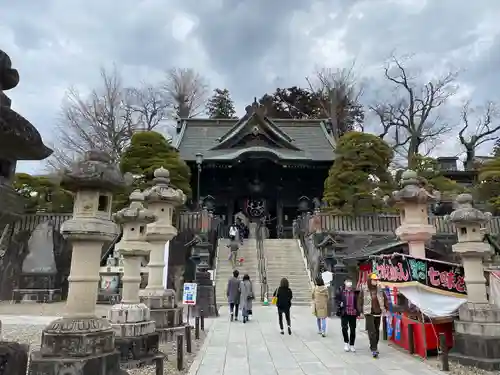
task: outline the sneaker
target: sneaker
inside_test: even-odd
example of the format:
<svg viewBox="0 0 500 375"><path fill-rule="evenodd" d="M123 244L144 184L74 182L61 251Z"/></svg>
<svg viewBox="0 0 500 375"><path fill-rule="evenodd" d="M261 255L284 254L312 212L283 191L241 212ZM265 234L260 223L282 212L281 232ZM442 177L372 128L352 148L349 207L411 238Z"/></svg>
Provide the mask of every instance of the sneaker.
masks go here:
<svg viewBox="0 0 500 375"><path fill-rule="evenodd" d="M234 316L232 313L230 316L230 321L233 321L234 320Z"/></svg>
<svg viewBox="0 0 500 375"><path fill-rule="evenodd" d="M322 331L318 331L318 334L321 335L324 333Z"/></svg>
<svg viewBox="0 0 500 375"><path fill-rule="evenodd" d="M290 325L288 328L288 334L291 335L292 333Z"/></svg>
<svg viewBox="0 0 500 375"><path fill-rule="evenodd" d="M281 335L284 335L284 331L282 329L280 332Z"/></svg>
<svg viewBox="0 0 500 375"><path fill-rule="evenodd" d="M349 352L350 351L350 347L349 344L345 344L344 346L344 350L345 352Z"/></svg>
<svg viewBox="0 0 500 375"><path fill-rule="evenodd" d="M354 353L355 351L356 353L356 350L354 346L355 345L351 345L350 347L350 351Z"/></svg>
<svg viewBox="0 0 500 375"><path fill-rule="evenodd" d="M379 353L377 352L379 351L372 351L372 357L374 358L378 358Z"/></svg>
<svg viewBox="0 0 500 375"><path fill-rule="evenodd" d="M322 337L326 337L326 333L324 332L321 333Z"/></svg>

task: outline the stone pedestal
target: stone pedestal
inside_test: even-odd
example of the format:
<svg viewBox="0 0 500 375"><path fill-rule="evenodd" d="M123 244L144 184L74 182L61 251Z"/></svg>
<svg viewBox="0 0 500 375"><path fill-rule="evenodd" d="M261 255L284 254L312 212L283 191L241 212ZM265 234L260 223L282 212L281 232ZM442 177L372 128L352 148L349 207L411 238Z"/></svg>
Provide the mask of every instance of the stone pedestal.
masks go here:
<svg viewBox="0 0 500 375"><path fill-rule="evenodd" d="M59 319L53 322L43 330L42 337L41 350L31 354L29 369L30 374L58 375L62 374L83 375L120 375L125 374L120 368L119 353L115 348L114 333L109 322L105 319L93 317L81 318L68 318Z"/></svg>
<svg viewBox="0 0 500 375"><path fill-rule="evenodd" d="M391 201L398 207L400 211L401 225L396 229L395 234L403 241L408 242L409 250L409 255L419 258L426 258L425 247L426 242L429 241L436 232L434 225L429 224L429 219L428 214L429 204L439 200L439 193L435 191L431 193L426 189L425 185L426 181L418 178L417 173L411 170L407 170L402 175L402 188L398 191L393 192Z"/></svg>
<svg viewBox="0 0 500 375"><path fill-rule="evenodd" d="M43 303L49 303L61 301L61 289L57 288L56 281L57 274L31 273L21 273L17 286L13 291L12 300L17 303L25 301Z"/></svg>
<svg viewBox="0 0 500 375"><path fill-rule="evenodd" d="M464 365L472 366L491 371L500 371L500 308L488 303L468 303L461 306L459 310L459 320L455 321L454 349L449 353L450 359L458 362Z"/></svg>
<svg viewBox="0 0 500 375"><path fill-rule="evenodd" d="M202 272L196 272L197 294L197 302L195 307L194 305L194 316L201 316L201 310L203 310L203 317L218 317L218 312L215 294L215 288L211 279L210 278L210 274L207 270Z"/></svg>
<svg viewBox="0 0 500 375"><path fill-rule="evenodd" d="M200 235L195 237L195 240L191 243L192 247L192 258L196 264L195 283L197 283L197 299L196 304L192 309L193 315L200 316L202 309L204 317L214 317L218 316L218 308L217 310L215 287L208 272L209 268L210 247L212 246L207 240L205 230Z"/></svg>
<svg viewBox="0 0 500 375"><path fill-rule="evenodd" d="M63 374L80 375L116 375L124 373L119 367L120 359L119 352L115 349L114 332L107 319L98 318L94 315L99 277L99 267L103 243L112 241L118 235L118 227L111 221L112 191L124 187L123 178L108 156L99 151L87 152L84 159L73 166L73 169L65 173L62 183L65 189L76 192L73 218L62 224L61 233L72 242L73 247L68 297L66 304L65 316L50 323L42 332L41 350L32 352L29 368L29 374L59 375Z"/></svg>
<svg viewBox="0 0 500 375"><path fill-rule="evenodd" d="M175 326L170 318L173 316L180 317L182 325L182 308L177 308L175 290L166 290L163 284L165 264L164 258L165 250L165 244L177 235L177 229L172 226L172 219L175 206L183 204L186 198L182 191L170 186L169 170L160 168L154 171L154 185L150 188L143 192L150 211L151 210L159 220L147 225L147 231L146 238L151 246L150 259L148 265L148 284L145 289L140 291L140 299L150 310L151 318L155 321L156 329L162 341L170 340L174 334L183 330L183 325Z"/></svg>

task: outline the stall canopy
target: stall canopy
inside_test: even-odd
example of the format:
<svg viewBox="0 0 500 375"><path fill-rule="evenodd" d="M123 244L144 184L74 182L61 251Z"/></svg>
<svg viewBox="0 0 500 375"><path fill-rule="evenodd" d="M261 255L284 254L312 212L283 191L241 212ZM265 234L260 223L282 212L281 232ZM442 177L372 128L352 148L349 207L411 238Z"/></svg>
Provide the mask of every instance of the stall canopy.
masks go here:
<svg viewBox="0 0 500 375"><path fill-rule="evenodd" d="M372 271L377 274L383 286L397 287L398 291L403 295L423 313L430 318L452 316L461 305L467 301L467 294L464 279L464 271L462 265L428 259L415 258L404 254L394 254L386 256L372 257Z"/></svg>

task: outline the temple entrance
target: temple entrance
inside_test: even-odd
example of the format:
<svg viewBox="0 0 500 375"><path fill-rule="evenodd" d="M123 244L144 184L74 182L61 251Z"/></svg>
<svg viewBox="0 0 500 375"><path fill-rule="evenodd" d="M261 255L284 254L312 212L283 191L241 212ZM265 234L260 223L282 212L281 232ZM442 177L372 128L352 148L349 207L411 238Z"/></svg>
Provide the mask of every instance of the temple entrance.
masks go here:
<svg viewBox="0 0 500 375"><path fill-rule="evenodd" d="M233 222L237 217L241 217L246 226L250 226L250 223L258 223L264 221L266 226L268 229L270 238L278 238L278 231L279 233L278 223L281 221L278 219L276 198L272 197L260 196L253 195L253 196L240 197L233 202L233 209L234 215Z"/></svg>

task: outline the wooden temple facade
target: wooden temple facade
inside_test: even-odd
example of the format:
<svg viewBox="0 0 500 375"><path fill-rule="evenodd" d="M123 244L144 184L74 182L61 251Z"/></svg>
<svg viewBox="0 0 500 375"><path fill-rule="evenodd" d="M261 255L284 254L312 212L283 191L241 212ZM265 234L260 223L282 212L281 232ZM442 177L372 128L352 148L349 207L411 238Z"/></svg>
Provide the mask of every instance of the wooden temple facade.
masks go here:
<svg viewBox="0 0 500 375"><path fill-rule="evenodd" d="M229 225L234 219L235 215L243 213L249 221L256 221L266 217L271 237L291 237L293 220L297 217L299 209L310 209L314 200L322 197L324 182L334 158L333 139L324 121L319 120L273 119L267 118L262 107L255 102L246 108L246 113L241 119L183 119L178 122L175 144L181 156L192 169L193 198L199 196L203 199L207 197L212 198L214 213L223 219L224 224ZM197 205L196 198L191 203Z"/></svg>

